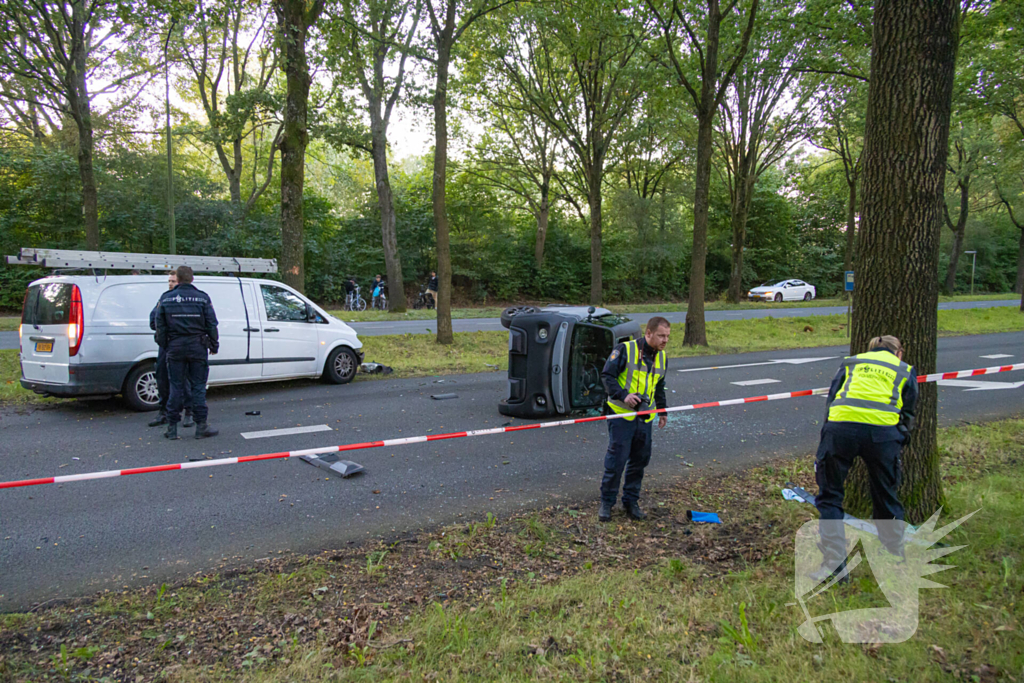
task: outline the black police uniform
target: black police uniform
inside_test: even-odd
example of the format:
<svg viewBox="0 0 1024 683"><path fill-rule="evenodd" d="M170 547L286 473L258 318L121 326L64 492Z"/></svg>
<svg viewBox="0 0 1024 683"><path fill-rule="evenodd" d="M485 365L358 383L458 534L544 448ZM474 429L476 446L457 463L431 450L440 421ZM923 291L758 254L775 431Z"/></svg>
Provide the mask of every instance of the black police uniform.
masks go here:
<svg viewBox="0 0 1024 683"><path fill-rule="evenodd" d="M166 356L166 347L159 344L155 371L158 393L158 409L162 420L155 420L152 426L166 422L166 408L169 396L170 388ZM184 408L186 412L191 412L192 404L191 390L186 377L186 382ZM150 329L156 332L156 318L159 307L159 301L150 314Z"/></svg>
<svg viewBox="0 0 1024 683"><path fill-rule="evenodd" d="M616 419L608 421L609 437L609 447L605 459L605 469L601 486L601 501L613 506L616 501L620 480L625 470L625 477L622 489L622 499L624 506L639 500L644 470L649 463L652 451L652 422L647 422L645 417L639 416L632 420ZM626 368L627 360L626 345L622 343L615 346L602 371L601 377L609 400L624 401L629 391L619 386L619 377ZM638 341L642 361L649 373L653 371L657 352L641 337ZM658 382L655 389L655 407L659 409L667 408L665 381L663 376ZM651 406L637 405L636 411L651 410ZM606 402L605 413L609 412Z"/></svg>
<svg viewBox="0 0 1024 683"><path fill-rule="evenodd" d="M915 413L918 396L918 384L915 372L912 368L900 394L902 400L899 423L891 427L854 422L836 422L828 420L829 411L843 386L850 368L844 362L832 382L827 401L825 422L821 431L821 441L816 455L815 470L819 492L815 500L820 519L821 548L827 564L840 567L846 556L843 505L845 480L856 457L863 458L867 469L873 506L873 513L880 539L892 554L902 554L904 508L898 497L901 474L900 452L915 425ZM887 351L879 346L870 352ZM897 520L887 525L885 520Z"/></svg>
<svg viewBox="0 0 1024 683"><path fill-rule="evenodd" d="M158 345L165 347L170 385L170 394L167 406L168 420L171 426L176 426L180 420L186 387L186 378L191 385L190 390L195 420L201 427L207 423L206 387L209 373L208 351L216 352L219 347L218 322L209 296L190 283L178 285L161 296L156 317L156 338Z"/></svg>

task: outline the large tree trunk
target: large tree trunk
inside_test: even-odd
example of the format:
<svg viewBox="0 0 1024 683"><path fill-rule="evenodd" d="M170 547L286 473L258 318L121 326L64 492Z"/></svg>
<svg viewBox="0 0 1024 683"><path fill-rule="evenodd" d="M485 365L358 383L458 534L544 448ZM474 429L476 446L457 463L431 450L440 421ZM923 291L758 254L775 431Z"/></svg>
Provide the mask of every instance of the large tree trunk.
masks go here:
<svg viewBox="0 0 1024 683"><path fill-rule="evenodd" d="M743 252L745 244L745 235L751 197L753 188L749 176L749 170L745 168L745 163L741 163L735 181L735 193L732 204L731 218L732 228L732 263L727 300L732 303L738 303L743 297L742 283L743 265Z"/></svg>
<svg viewBox="0 0 1024 683"><path fill-rule="evenodd" d="M953 224L949 218L948 213L944 213L945 220L953 233L953 244L946 276L944 288L947 294L952 294L955 290L958 265L963 245L967 220L969 212L969 177L957 182L960 190L960 208L957 223Z"/></svg>
<svg viewBox="0 0 1024 683"><path fill-rule="evenodd" d="M286 100L283 118L283 134L281 138L281 229L282 233L281 270L284 282L300 292L304 291L304 216L303 211L304 157L308 139L307 118L308 96L311 82L305 48L309 25L316 19L317 9L307 12L304 0L277 0L276 5L285 55L284 66L286 81Z"/></svg>
<svg viewBox="0 0 1024 683"><path fill-rule="evenodd" d="M870 337L893 334L905 342L906 360L920 373L935 372L937 347L938 260L952 91L959 32L959 0L877 0L875 9L864 162L862 223L855 268L858 274L850 353L865 352ZM903 453L901 497L910 523L921 523L943 503L936 436L936 384L923 384L917 410L917 428ZM870 513L869 496L863 463L858 462L846 488L846 508L859 517Z"/></svg>
<svg viewBox="0 0 1024 683"><path fill-rule="evenodd" d="M243 162L242 139L237 139L232 142L234 162L234 169L227 165L224 166L224 170L227 176L229 183L229 189L230 197L233 208L238 209L241 204L241 183L240 183L243 166Z"/></svg>
<svg viewBox="0 0 1024 683"><path fill-rule="evenodd" d="M439 288L437 294L437 343L449 345L454 343L451 314L451 292L452 270L450 251L449 225L446 210L446 174L448 133L447 129L446 102L450 48L445 40L438 46L436 84L433 102L435 130L435 143L432 190L432 198L436 235L437 272Z"/></svg>
<svg viewBox="0 0 1024 683"><path fill-rule="evenodd" d="M714 108L710 106L700 114L698 125L697 150L697 164L695 178L694 207L694 221L691 256L691 264L688 303L685 325L683 344L693 346L707 346L704 304L705 290L705 276L711 171L712 141ZM709 57L717 52L717 45L713 52L710 44L707 51Z"/></svg>
<svg viewBox="0 0 1024 683"><path fill-rule="evenodd" d="M603 171L601 160L596 160L590 170L588 194L591 246L591 271L590 304L597 307L601 304L603 295L602 264L602 202L601 187Z"/></svg>
<svg viewBox="0 0 1024 683"><path fill-rule="evenodd" d="M390 300L389 305L390 310L397 313L405 312L407 307L402 268L398 246L396 220L388 170L386 134L383 120L372 113L380 109L371 102L371 129L375 182L381 215L382 239Z"/></svg>
<svg viewBox="0 0 1024 683"><path fill-rule="evenodd" d="M78 2L73 5L71 58L75 64L70 75L73 81L70 91L71 98L69 102L78 131L78 160L80 179L82 186L82 207L87 249L99 251L98 200L93 162L94 146L90 96L86 79L87 69L87 47L85 43L85 28L84 3Z"/></svg>

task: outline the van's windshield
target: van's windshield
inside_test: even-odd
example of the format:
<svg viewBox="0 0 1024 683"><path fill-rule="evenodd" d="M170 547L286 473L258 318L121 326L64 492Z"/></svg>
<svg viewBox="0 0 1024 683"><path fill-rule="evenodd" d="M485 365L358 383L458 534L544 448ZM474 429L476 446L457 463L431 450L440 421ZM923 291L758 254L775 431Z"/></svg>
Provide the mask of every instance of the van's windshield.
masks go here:
<svg viewBox="0 0 1024 683"><path fill-rule="evenodd" d="M69 320L69 316L73 285L66 283L45 283L28 287L24 302L21 320L23 324L40 325L67 324Z"/></svg>

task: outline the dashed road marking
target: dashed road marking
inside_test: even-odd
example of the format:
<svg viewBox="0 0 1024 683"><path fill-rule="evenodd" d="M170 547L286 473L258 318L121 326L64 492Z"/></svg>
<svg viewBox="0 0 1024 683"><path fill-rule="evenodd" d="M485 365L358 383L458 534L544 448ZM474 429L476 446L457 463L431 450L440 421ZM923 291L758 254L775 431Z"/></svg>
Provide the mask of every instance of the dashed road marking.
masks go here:
<svg viewBox="0 0 1024 683"><path fill-rule="evenodd" d="M328 431L333 431L332 428L325 424L305 426L289 428L275 429L240 433L244 439L254 439L271 437L292 435Z"/></svg>
<svg viewBox="0 0 1024 683"><path fill-rule="evenodd" d="M730 383L739 386L751 386L767 384L778 383L780 382L780 380L765 378L766 379L761 379L749 380L732 382Z"/></svg>

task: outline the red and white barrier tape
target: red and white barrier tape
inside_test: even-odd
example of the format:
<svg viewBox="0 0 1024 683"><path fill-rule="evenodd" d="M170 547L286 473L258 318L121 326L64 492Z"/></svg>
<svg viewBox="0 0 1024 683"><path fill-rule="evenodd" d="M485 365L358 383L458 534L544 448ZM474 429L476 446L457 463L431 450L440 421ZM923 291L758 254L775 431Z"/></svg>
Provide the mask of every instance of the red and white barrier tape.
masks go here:
<svg viewBox="0 0 1024 683"><path fill-rule="evenodd" d="M617 419L628 417L677 412L818 395L827 395L829 388L814 389L680 406L630 413L590 417L479 430L420 436L282 452L126 469L105 471L5 482L0 482L0 489L50 484L57 484L175 470L183 470L253 462L404 445L457 438L483 436ZM918 376L918 382L922 383L1020 370L1024 370L1023 364L1019 364Z"/></svg>

